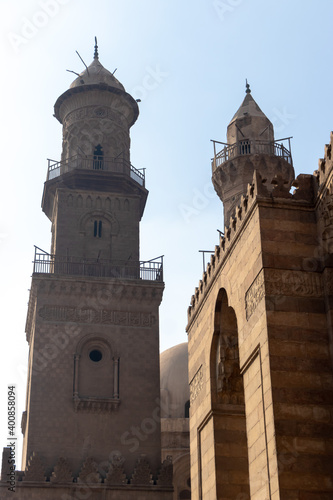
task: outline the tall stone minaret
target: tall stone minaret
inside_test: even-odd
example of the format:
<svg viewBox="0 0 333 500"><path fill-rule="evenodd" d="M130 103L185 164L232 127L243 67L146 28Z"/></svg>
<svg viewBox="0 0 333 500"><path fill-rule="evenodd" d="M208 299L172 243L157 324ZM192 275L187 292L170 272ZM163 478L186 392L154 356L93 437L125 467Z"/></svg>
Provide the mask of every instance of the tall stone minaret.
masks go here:
<svg viewBox="0 0 333 500"><path fill-rule="evenodd" d="M266 182L267 187L270 191L274 188L271 183L275 176L280 175L290 188L294 176L294 172L290 150L286 149L281 143L275 142L273 125L256 103L251 94L250 86L246 82L246 95L240 107L233 117L227 128L227 143L220 152L215 152L212 164L212 179L214 187L224 206L224 219L225 225L229 225L230 216L233 216L242 196L246 193L247 185L252 182L254 169L258 171Z"/></svg>
<svg viewBox="0 0 333 500"><path fill-rule="evenodd" d="M146 492L144 498L171 499L170 463L161 468L160 416L159 407L159 307L164 289L162 259L143 262L139 260L139 226L147 198L144 173L130 165L130 131L139 114L137 102L126 92L122 84L99 61L96 41L93 61L55 102L55 116L63 126L63 144L61 161L49 163L41 207L52 223L51 253L36 249L26 328L27 338L30 346L26 406L22 421L24 440L20 491L36 480L41 497L31 491L31 498L60 498L60 489L53 491L52 486L66 483L70 491L79 483L96 483L93 488L120 489L117 498L139 498L138 489ZM111 498L99 489L95 498Z"/></svg>

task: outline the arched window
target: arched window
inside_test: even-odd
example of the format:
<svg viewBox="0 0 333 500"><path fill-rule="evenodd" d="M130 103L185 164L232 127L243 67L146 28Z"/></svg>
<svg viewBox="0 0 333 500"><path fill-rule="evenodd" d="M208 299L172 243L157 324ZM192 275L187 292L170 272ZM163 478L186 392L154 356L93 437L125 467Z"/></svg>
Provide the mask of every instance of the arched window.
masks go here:
<svg viewBox="0 0 333 500"><path fill-rule="evenodd" d="M103 170L104 168L104 154L102 146L99 143L95 148L93 155L93 169L98 170Z"/></svg>
<svg viewBox="0 0 333 500"><path fill-rule="evenodd" d="M100 220L95 220L94 223L94 237L102 238L102 221Z"/></svg>
<svg viewBox="0 0 333 500"><path fill-rule="evenodd" d="M188 490L182 490L179 495L179 500L187 500L191 499L191 492Z"/></svg>

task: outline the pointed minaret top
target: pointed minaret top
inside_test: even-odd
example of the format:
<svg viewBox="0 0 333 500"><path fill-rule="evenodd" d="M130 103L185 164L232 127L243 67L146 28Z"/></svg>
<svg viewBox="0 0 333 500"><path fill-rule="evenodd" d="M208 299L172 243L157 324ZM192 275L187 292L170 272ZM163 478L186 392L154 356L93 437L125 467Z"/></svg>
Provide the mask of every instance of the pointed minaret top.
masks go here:
<svg viewBox="0 0 333 500"><path fill-rule="evenodd" d="M246 94L247 94L251 93L250 84L249 86L248 82L246 78L246 92L245 90Z"/></svg>
<svg viewBox="0 0 333 500"><path fill-rule="evenodd" d="M98 59L97 60L99 59L98 52L97 38L95 35L95 39L94 54L94 59Z"/></svg>

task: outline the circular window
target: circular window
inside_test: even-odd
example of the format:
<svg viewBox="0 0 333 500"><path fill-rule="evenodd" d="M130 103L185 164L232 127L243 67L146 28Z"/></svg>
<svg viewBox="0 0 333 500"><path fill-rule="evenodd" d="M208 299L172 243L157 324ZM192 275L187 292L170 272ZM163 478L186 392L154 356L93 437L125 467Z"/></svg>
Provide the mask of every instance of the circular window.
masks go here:
<svg viewBox="0 0 333 500"><path fill-rule="evenodd" d="M102 352L99 350L95 349L91 351L90 350L89 357L93 362L97 362L101 361L102 357Z"/></svg>

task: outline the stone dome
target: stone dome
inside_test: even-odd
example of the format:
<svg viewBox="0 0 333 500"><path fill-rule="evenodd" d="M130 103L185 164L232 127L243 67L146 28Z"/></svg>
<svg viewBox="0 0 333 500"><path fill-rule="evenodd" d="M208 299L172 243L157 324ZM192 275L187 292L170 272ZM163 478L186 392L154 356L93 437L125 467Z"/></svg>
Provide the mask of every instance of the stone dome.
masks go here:
<svg viewBox="0 0 333 500"><path fill-rule="evenodd" d="M111 72L104 68L97 57L95 57L92 63L74 80L70 86L70 88L80 87L84 85L99 84L105 84L111 87L116 88L120 90L125 91L123 86L114 76Z"/></svg>
<svg viewBox="0 0 333 500"><path fill-rule="evenodd" d="M183 418L188 415L189 400L190 398L188 376L188 344L185 342L168 349L160 354L160 378L161 400L161 418Z"/></svg>

